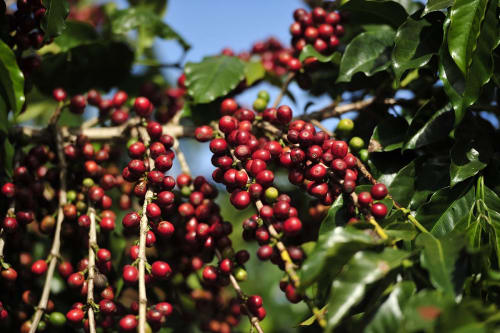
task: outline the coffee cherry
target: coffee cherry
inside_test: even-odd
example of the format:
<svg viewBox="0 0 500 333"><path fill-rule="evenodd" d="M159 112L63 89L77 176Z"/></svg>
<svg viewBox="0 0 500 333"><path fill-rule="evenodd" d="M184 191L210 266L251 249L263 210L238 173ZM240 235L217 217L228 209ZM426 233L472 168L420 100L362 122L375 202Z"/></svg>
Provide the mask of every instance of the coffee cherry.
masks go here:
<svg viewBox="0 0 500 333"><path fill-rule="evenodd" d="M127 228L134 228L138 227L141 219L140 215L135 212L130 212L123 217L122 222L123 226Z"/></svg>
<svg viewBox="0 0 500 333"><path fill-rule="evenodd" d="M108 315L113 314L117 312L117 307L115 303L111 300L107 299L104 299L100 301L99 304L100 311L104 314Z"/></svg>
<svg viewBox="0 0 500 333"><path fill-rule="evenodd" d="M234 99L230 98L227 98L222 101L220 110L222 115L232 115L238 109L238 105Z"/></svg>
<svg viewBox="0 0 500 333"><path fill-rule="evenodd" d="M13 198L15 194L15 188L14 184L9 182L10 183L5 183L2 187L2 194L7 198Z"/></svg>
<svg viewBox="0 0 500 333"><path fill-rule="evenodd" d="M68 286L75 289L77 288L81 288L85 281L85 278L83 274L79 272L71 274L67 279Z"/></svg>
<svg viewBox="0 0 500 333"><path fill-rule="evenodd" d="M157 230L156 230L159 235L165 238L169 238L170 237L174 234L175 230L175 228L173 224L167 221L163 221L158 224Z"/></svg>
<svg viewBox="0 0 500 333"><path fill-rule="evenodd" d="M57 327L63 327L66 322L66 317L60 312L52 312L49 316L49 321L52 326Z"/></svg>
<svg viewBox="0 0 500 333"><path fill-rule="evenodd" d="M136 316L132 315L127 315L122 318L121 318L119 322L120 330L124 331L125 332L131 332L135 331L138 325L138 320L137 322Z"/></svg>
<svg viewBox="0 0 500 333"><path fill-rule="evenodd" d="M122 275L125 282L132 284L137 282L138 278L138 271L136 267L129 265L125 265L123 269L123 273Z"/></svg>
<svg viewBox="0 0 500 333"><path fill-rule="evenodd" d="M85 97L82 95L76 95L71 98L69 108L72 113L77 114L81 114L83 113L87 103Z"/></svg>
<svg viewBox="0 0 500 333"><path fill-rule="evenodd" d="M364 147L364 142L362 138L358 137L354 137L349 141L349 145L352 150L357 151L358 151Z"/></svg>
<svg viewBox="0 0 500 333"><path fill-rule="evenodd" d="M112 103L114 107L118 108L120 107L127 101L128 97L127 93L123 91L119 91L117 92L116 92L112 99Z"/></svg>
<svg viewBox="0 0 500 333"><path fill-rule="evenodd" d="M259 308L263 306L263 301L261 296L257 295L253 295L249 297L247 301L247 304L252 311L253 312Z"/></svg>
<svg viewBox="0 0 500 333"><path fill-rule="evenodd" d="M257 309L257 314L256 314L259 321L265 320L264 319L266 316L266 311L264 307L261 307Z"/></svg>
<svg viewBox="0 0 500 333"><path fill-rule="evenodd" d="M169 264L163 261L157 261L153 263L151 267L151 271L154 277L158 279L164 279L170 276L172 272L172 271Z"/></svg>
<svg viewBox="0 0 500 333"><path fill-rule="evenodd" d="M212 139L213 133L213 131L211 127L206 125L199 127L196 128L195 133L195 138L200 142L206 142Z"/></svg>
<svg viewBox="0 0 500 333"><path fill-rule="evenodd" d="M104 194L104 190L101 187L97 186L93 186L88 190L89 199L95 203L95 202L99 202L103 197L105 193Z"/></svg>
<svg viewBox="0 0 500 333"><path fill-rule="evenodd" d="M283 230L286 236L294 236L298 234L302 229L302 224L300 220L296 217L291 217L286 220L283 225Z"/></svg>
<svg viewBox="0 0 500 333"><path fill-rule="evenodd" d="M370 192L372 196L375 200L379 200L383 199L387 196L388 192L387 187L382 183L378 183L374 185L373 185L370 191Z"/></svg>
<svg viewBox="0 0 500 333"><path fill-rule="evenodd" d="M215 283L218 277L217 270L214 266L208 265L203 269L202 276L205 282L211 283Z"/></svg>
<svg viewBox="0 0 500 333"><path fill-rule="evenodd" d="M288 284L286 287L285 292L286 297L291 303L295 304L301 301L303 299L293 286L292 284Z"/></svg>
<svg viewBox="0 0 500 333"><path fill-rule="evenodd" d="M257 98L252 105L254 110L260 112L267 108L267 101L263 99L259 98Z"/></svg>
<svg viewBox="0 0 500 333"><path fill-rule="evenodd" d="M66 261L62 262L58 265L58 271L62 278L67 278L74 272L73 267L70 262Z"/></svg>
<svg viewBox="0 0 500 333"><path fill-rule="evenodd" d="M18 222L16 218L10 217L5 217L3 221L2 225L4 229L7 233L14 233L18 228Z"/></svg>
<svg viewBox="0 0 500 333"><path fill-rule="evenodd" d="M65 100L67 96L67 94L65 90L61 88L57 88L53 90L52 95L55 101L56 100L57 102L61 102Z"/></svg>
<svg viewBox="0 0 500 333"><path fill-rule="evenodd" d="M227 149L227 141L221 138L216 138L211 141L209 147L213 154L220 154L225 152Z"/></svg>
<svg viewBox="0 0 500 333"><path fill-rule="evenodd" d="M102 262L106 262L111 260L111 253L109 250L102 248L97 251L97 259Z"/></svg>
<svg viewBox="0 0 500 333"><path fill-rule="evenodd" d="M230 199L231 202L236 208L241 210L247 208L251 201L250 194L246 191L235 191L231 194Z"/></svg>
<svg viewBox="0 0 500 333"><path fill-rule="evenodd" d="M231 273L233 266L233 264L231 260L226 258L227 259L223 259L219 264L219 268L222 273L227 274Z"/></svg>
<svg viewBox="0 0 500 333"><path fill-rule="evenodd" d="M347 118L343 118L345 119L341 119L338 124L336 130L343 135L348 135L354 128L354 123L351 119Z"/></svg>
<svg viewBox="0 0 500 333"><path fill-rule="evenodd" d="M148 217L149 218L153 220L156 220L161 217L161 210L159 206L157 204L153 203L149 203L146 207L146 214Z"/></svg>
<svg viewBox="0 0 500 333"><path fill-rule="evenodd" d="M318 28L318 33L321 38L326 39L333 35L334 31L334 28L329 24L321 24Z"/></svg>
<svg viewBox="0 0 500 333"><path fill-rule="evenodd" d="M156 310L160 311L163 315L168 317L169 316L172 314L173 310L173 308L171 304L167 302L160 302L155 305Z"/></svg>
<svg viewBox="0 0 500 333"><path fill-rule="evenodd" d="M75 308L77 309L71 309L66 315L67 320L72 323L74 324L79 323L83 320L84 314L84 313L81 309Z"/></svg>
<svg viewBox="0 0 500 333"><path fill-rule="evenodd" d="M258 248L257 254L258 258L263 261L270 259L273 253L273 249L271 246L267 245L264 245Z"/></svg>
<svg viewBox="0 0 500 333"><path fill-rule="evenodd" d="M358 203L363 207L368 207L373 201L371 194L368 192L362 192L358 194Z"/></svg>
<svg viewBox="0 0 500 333"><path fill-rule="evenodd" d="M31 267L31 271L34 275L39 276L43 275L47 270L47 264L45 260L38 260L34 262Z"/></svg>
<svg viewBox="0 0 500 333"><path fill-rule="evenodd" d="M16 270L15 270L11 267L8 268L3 270L2 269L1 275L3 279L9 282L15 282L17 278L18 274Z"/></svg>
<svg viewBox="0 0 500 333"><path fill-rule="evenodd" d="M237 281L244 281L247 279L248 275L247 271L243 268L241 267L237 267L234 271L234 275Z"/></svg>
<svg viewBox="0 0 500 333"><path fill-rule="evenodd" d="M387 213L387 207L382 203L374 203L371 208L371 212L374 217L378 219L381 219L385 217Z"/></svg>
<svg viewBox="0 0 500 333"><path fill-rule="evenodd" d="M334 141L331 147L331 151L333 155L337 158L344 158L346 155L348 151L348 146L346 142L342 141Z"/></svg>

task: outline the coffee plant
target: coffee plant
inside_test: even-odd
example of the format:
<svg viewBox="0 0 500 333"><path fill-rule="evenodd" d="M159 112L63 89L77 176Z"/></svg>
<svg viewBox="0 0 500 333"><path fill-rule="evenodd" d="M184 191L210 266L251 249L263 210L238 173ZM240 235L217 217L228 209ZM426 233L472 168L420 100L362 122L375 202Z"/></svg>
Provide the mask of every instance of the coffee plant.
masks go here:
<svg viewBox="0 0 500 333"><path fill-rule="evenodd" d="M0 137L1 143L0 332L279 332L500 332L500 107L499 1L495 0L367 0L307 1L292 13L276 13L290 16L290 41L267 38L238 53L229 47L198 62L161 63L154 47L155 38L175 41L186 54L191 45L163 20L167 1L130 0L122 10L113 2L49 0L0 0ZM192 163L182 151L203 149L208 177L191 173ZM298 109L292 84L303 90L305 110ZM163 68L177 68L180 74L174 82L160 74ZM330 98L330 105L320 108L314 106L318 96ZM245 105L241 95L256 92L253 105Z"/></svg>

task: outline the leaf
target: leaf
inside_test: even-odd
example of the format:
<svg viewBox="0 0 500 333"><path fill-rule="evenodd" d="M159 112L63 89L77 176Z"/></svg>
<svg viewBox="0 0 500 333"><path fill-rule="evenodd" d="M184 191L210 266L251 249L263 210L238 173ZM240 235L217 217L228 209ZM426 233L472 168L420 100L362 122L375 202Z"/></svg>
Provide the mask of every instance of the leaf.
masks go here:
<svg viewBox="0 0 500 333"><path fill-rule="evenodd" d="M337 64L339 64L341 59L341 53L337 51L329 55L325 55L318 52L311 44L307 44L302 50L300 54L299 59L302 63L305 59L312 57L316 58L319 62L331 62Z"/></svg>
<svg viewBox="0 0 500 333"><path fill-rule="evenodd" d="M129 75L133 60L133 53L126 43L119 42L95 42L90 44L78 46L70 49L66 52L44 55L41 68L33 75L37 86L49 95L53 89L57 87L65 87L69 94L82 93L92 88L97 89L107 90L122 83Z"/></svg>
<svg viewBox="0 0 500 333"><path fill-rule="evenodd" d="M471 141L457 140L451 151L451 156L450 175L451 181L450 185L454 185L464 180L477 174L478 172L486 167L492 155L492 148L489 142L485 140L477 140Z"/></svg>
<svg viewBox="0 0 500 333"><path fill-rule="evenodd" d="M452 108L449 104L442 108L436 111L432 108L431 104L427 103L418 110L409 127L403 147L403 151L410 149L416 149L439 141L445 139L453 128L453 124L454 114L451 112Z"/></svg>
<svg viewBox="0 0 500 333"><path fill-rule="evenodd" d="M17 116L21 111L25 101L24 90L24 76L21 70L19 69L14 52L10 49L11 48L0 39L0 82L6 95L9 106L14 111L14 115Z"/></svg>
<svg viewBox="0 0 500 333"><path fill-rule="evenodd" d="M69 13L69 2L66 0L43 0L43 4L46 9L46 13L42 20L41 25L42 30L45 32L45 39L49 39L60 35L66 27L66 23L65 20Z"/></svg>
<svg viewBox="0 0 500 333"><path fill-rule="evenodd" d="M320 225L319 234L319 238L322 235L332 231L336 227L345 224L347 219L345 214L341 214L344 203L343 196L341 195L336 198L336 199L332 205L330 206L326 215L323 219Z"/></svg>
<svg viewBox="0 0 500 333"><path fill-rule="evenodd" d="M61 51L65 52L74 47L85 44L88 44L96 41L98 37L97 33L93 26L87 23L79 21L74 21L70 20L66 22L66 28L62 34L58 37L54 39L54 43L55 43L60 47Z"/></svg>
<svg viewBox="0 0 500 333"><path fill-rule="evenodd" d="M13 174L13 163L15 151L14 147L8 138L9 137L4 137L3 141L3 151L1 165L3 165L4 171L7 176L8 179L11 179Z"/></svg>
<svg viewBox="0 0 500 333"><path fill-rule="evenodd" d="M166 40L171 39L177 40L183 48L186 51L190 49L190 45L174 30L162 20L161 16L159 15L150 8L144 7L135 7L117 11L116 11L112 17L111 28L113 33L119 35L123 35L132 30L139 29L144 29L144 34L150 37L152 36L156 36ZM153 38L149 38L147 43L143 46L147 47L151 47L153 42Z"/></svg>
<svg viewBox="0 0 500 333"><path fill-rule="evenodd" d="M245 62L245 74L246 82L247 86L251 86L252 84L265 77L266 72L260 60L251 60L247 62Z"/></svg>
<svg viewBox="0 0 500 333"><path fill-rule="evenodd" d="M402 325L403 319L402 310L409 300L416 292L416 285L411 281L402 281L396 285L389 296L379 308L371 321L365 328L364 333L375 333L398 332Z"/></svg>
<svg viewBox="0 0 500 333"><path fill-rule="evenodd" d="M429 0L426 5L424 10L422 14L422 16L424 16L431 12L442 10L452 6L454 2L454 0Z"/></svg>
<svg viewBox="0 0 500 333"><path fill-rule="evenodd" d="M443 82L443 86L452 103L455 110L455 125L459 124L462 120L468 107L478 100L482 86L486 84L490 79L493 73L493 67L492 52L500 42L498 35L498 19L496 15L497 2L491 0L480 29L480 35L477 40L477 44L472 52L471 64L467 64L465 76L449 54L448 47L445 42L441 45L440 53L439 72L440 78ZM447 20L444 25L445 33L450 21L451 20Z"/></svg>
<svg viewBox="0 0 500 333"><path fill-rule="evenodd" d="M475 200L474 189L471 185L471 183L466 181L455 186L442 189L433 194L429 202L420 207L416 213L415 218L429 230L430 229L433 235L437 237L443 237L456 228L468 214Z"/></svg>
<svg viewBox="0 0 500 333"><path fill-rule="evenodd" d="M458 291L453 282L453 273L455 269L455 264L459 256L460 252L465 245L465 238L460 234L447 234L446 237L439 239L430 234L422 233L416 238L416 246L422 247L421 256L421 265L428 271L432 285L445 293L455 296L455 291Z"/></svg>
<svg viewBox="0 0 500 333"><path fill-rule="evenodd" d="M450 24L448 34L448 46L450 55L464 75L467 75L469 67L472 61L472 55L473 51L477 46L477 41L479 37L481 24L485 16L488 0L455 0L450 13Z"/></svg>
<svg viewBox="0 0 500 333"><path fill-rule="evenodd" d="M403 309L403 314L404 322L401 331L404 332L432 332L435 324L439 319L443 312L445 312L447 308L455 304L453 297L452 297L437 290L423 290L410 298Z"/></svg>
<svg viewBox="0 0 500 333"><path fill-rule="evenodd" d="M236 57L220 55L222 56L205 57L201 62L197 63L188 62L185 66L186 84L188 92L193 98L196 104L204 103L208 103L221 96L225 95L235 88L241 81L244 77L244 65L242 61Z"/></svg>
<svg viewBox="0 0 500 333"><path fill-rule="evenodd" d="M403 117L391 117L385 119L378 124L375 128L373 132L372 136L370 140L370 144L375 143L373 146L378 148L373 151L390 151L395 150L401 148L405 137L406 132L408 128L408 124Z"/></svg>
<svg viewBox="0 0 500 333"><path fill-rule="evenodd" d="M489 230L490 242L495 251L497 259L497 263L500 263L500 199L496 193L492 190L485 186L484 191L484 202L486 206L488 214L488 222L491 227Z"/></svg>
<svg viewBox="0 0 500 333"><path fill-rule="evenodd" d="M329 232L321 234L318 239L316 246L312 253L308 256L300 270L301 283L301 287L304 288L310 285L316 281L324 269L327 268L329 273L336 274L355 252L380 243L375 238L363 231L348 226L346 227L337 227Z"/></svg>
<svg viewBox="0 0 500 333"><path fill-rule="evenodd" d="M442 35L441 26L432 24L424 19L418 20L408 17L405 23L400 26L395 37L395 45L392 54L392 66L394 70L397 82L399 81L404 73L408 70L422 67L429 62L433 55L437 53L442 39L437 37Z"/></svg>
<svg viewBox="0 0 500 333"><path fill-rule="evenodd" d="M358 303L364 296L367 286L383 278L392 270L400 266L403 260L409 257L410 253L404 251L391 248L386 248L380 253L364 251L358 253L351 258L337 278L333 281L328 304L327 323L327 331L330 332L339 324L341 319L348 313L350 309Z"/></svg>
<svg viewBox="0 0 500 333"><path fill-rule="evenodd" d="M0 89L0 132L7 134L9 130L8 113L8 107L2 92L2 89Z"/></svg>
<svg viewBox="0 0 500 333"><path fill-rule="evenodd" d="M396 1L382 0L344 0L340 3L342 4L341 9L352 12L354 17L360 14L379 18L383 22L391 25L396 28L404 22L408 15L403 6Z"/></svg>
<svg viewBox="0 0 500 333"><path fill-rule="evenodd" d="M357 36L347 45L340 64L339 75L337 82L349 82L354 74L361 72L368 76L384 70L390 66L390 57L389 53L390 48L393 44L395 33L392 31L383 30L381 31L370 31L362 33Z"/></svg>
<svg viewBox="0 0 500 333"><path fill-rule="evenodd" d="M45 99L38 102L29 102L27 107L25 111L21 114L19 116L16 120L20 123L26 122L40 117L45 116L46 120L48 119L57 106L57 102L53 100L49 99Z"/></svg>
<svg viewBox="0 0 500 333"><path fill-rule="evenodd" d="M416 163L417 162L413 161L401 169L396 175L388 187L389 191L396 202L397 202L403 207L407 207L410 202L415 190L416 174Z"/></svg>

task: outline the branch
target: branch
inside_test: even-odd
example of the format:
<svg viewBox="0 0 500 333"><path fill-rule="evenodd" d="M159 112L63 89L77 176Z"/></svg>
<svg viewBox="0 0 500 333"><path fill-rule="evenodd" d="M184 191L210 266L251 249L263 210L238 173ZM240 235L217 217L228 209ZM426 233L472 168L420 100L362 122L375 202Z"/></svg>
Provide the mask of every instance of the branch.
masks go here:
<svg viewBox="0 0 500 333"><path fill-rule="evenodd" d="M53 276L59 255L60 247L60 239L61 229L64 218L63 207L66 203L66 192L67 188L66 179L67 167L64 152L64 140L61 132L57 125L53 125L56 133L57 154L59 159L60 179L59 203L55 233L49 257L49 265L44 284L42 295L33 318L32 324L29 333L35 333L42 316L46 309L48 300L50 295L50 289ZM57 118L54 123L55 124L57 122Z"/></svg>
<svg viewBox="0 0 500 333"><path fill-rule="evenodd" d="M287 90L288 86L295 76L295 74L296 73L293 72L289 73L282 85L280 92L277 97L272 106L274 108L276 108L278 106Z"/></svg>
<svg viewBox="0 0 500 333"><path fill-rule="evenodd" d="M96 333L96 326L94 314L94 297L93 293L94 287L94 282L96 266L95 261L95 250L97 247L96 216L96 211L89 200L89 207L88 211L90 219L89 242L88 259L89 261L88 266L87 287L88 285L87 298L87 304L88 308L87 312L88 316L90 333Z"/></svg>
<svg viewBox="0 0 500 333"><path fill-rule="evenodd" d="M251 323L256 329L258 333L264 333L264 332L260 325L258 318L252 315L247 306L245 301L247 297L246 296L239 285L236 279L232 273L230 273L229 276L230 282L238 297L241 302L241 306L243 307ZM219 250L216 247L215 252L215 253L219 261L223 258Z"/></svg>
<svg viewBox="0 0 500 333"><path fill-rule="evenodd" d="M154 194L152 189L149 185L145 195L140 223L139 252L138 256L139 262L138 266L139 270L139 321L138 332L145 332L146 326L146 321L147 299L145 279L145 268L147 260L146 255L146 237L149 229L148 220L146 213L146 209L149 202L151 201ZM154 161L151 157L149 148L150 140L149 134L144 126L138 127L139 135L143 143L148 147L147 152L147 156L149 163L149 170L154 166Z"/></svg>

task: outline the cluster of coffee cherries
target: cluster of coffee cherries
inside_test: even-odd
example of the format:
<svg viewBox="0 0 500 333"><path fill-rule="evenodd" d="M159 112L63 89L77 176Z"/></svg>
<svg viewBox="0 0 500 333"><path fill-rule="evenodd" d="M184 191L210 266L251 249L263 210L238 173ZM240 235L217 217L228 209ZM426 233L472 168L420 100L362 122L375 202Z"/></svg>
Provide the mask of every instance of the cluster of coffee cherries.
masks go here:
<svg viewBox="0 0 500 333"><path fill-rule="evenodd" d="M327 12L326 10L320 7L316 7L310 13L303 9L299 9L295 10L293 16L295 21L290 27L290 32L292 36L291 43L296 53L300 53L305 46L309 44L313 46L317 51L324 54L328 54L336 50L339 44L339 37L343 36L345 32L344 27L341 23L343 19L341 14L336 11Z"/></svg>
<svg viewBox="0 0 500 333"><path fill-rule="evenodd" d="M8 23L9 35L13 37L8 42L11 47L21 51L31 48L38 49L44 45L44 34L40 27L41 20L45 15L46 9L43 5L41 0L17 0L17 10L11 14L6 14Z"/></svg>

